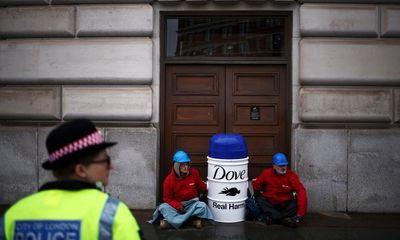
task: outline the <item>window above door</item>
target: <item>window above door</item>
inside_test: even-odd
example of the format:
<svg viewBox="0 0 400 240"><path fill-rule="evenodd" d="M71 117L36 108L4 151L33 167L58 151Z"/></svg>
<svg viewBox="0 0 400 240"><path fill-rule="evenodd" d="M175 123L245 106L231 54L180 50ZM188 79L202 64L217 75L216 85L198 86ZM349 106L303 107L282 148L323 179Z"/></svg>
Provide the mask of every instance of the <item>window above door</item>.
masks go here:
<svg viewBox="0 0 400 240"><path fill-rule="evenodd" d="M219 58L225 59L238 58L262 58L285 59L289 56L290 47L288 43L289 29L290 26L288 14L278 14L266 15L265 13L258 15L238 15L234 14L228 15L165 15L164 36L165 41L164 50L164 55L166 59L196 58L208 58L212 59Z"/></svg>

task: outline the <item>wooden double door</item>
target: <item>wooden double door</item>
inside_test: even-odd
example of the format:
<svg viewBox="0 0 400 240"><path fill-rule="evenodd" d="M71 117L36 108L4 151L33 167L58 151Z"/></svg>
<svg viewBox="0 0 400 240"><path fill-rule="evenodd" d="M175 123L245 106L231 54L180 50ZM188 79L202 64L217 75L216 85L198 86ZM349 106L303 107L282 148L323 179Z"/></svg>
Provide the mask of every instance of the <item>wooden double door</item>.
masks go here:
<svg viewBox="0 0 400 240"><path fill-rule="evenodd" d="M173 153L178 150L184 150L189 154L193 166L200 170L203 179L207 180L207 160L209 140L215 133L241 133L245 138L248 146L249 156L249 178L254 178L266 167L271 165L272 155L278 151L287 153L289 148L288 143L288 119L289 115L287 77L287 65L165 65L165 99L160 103L164 105L164 125L161 138L162 149L161 154L161 182L171 170Z"/></svg>

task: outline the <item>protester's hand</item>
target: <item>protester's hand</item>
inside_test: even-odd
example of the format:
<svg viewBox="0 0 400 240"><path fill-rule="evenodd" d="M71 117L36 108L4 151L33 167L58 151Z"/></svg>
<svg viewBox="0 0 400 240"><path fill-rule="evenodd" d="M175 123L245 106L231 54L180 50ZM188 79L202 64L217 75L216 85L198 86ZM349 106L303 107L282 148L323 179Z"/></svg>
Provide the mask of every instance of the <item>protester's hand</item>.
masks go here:
<svg viewBox="0 0 400 240"><path fill-rule="evenodd" d="M203 202L207 203L207 193L206 192L204 193L200 193L199 196L199 200Z"/></svg>
<svg viewBox="0 0 400 240"><path fill-rule="evenodd" d="M298 222L299 224L301 220L301 216L297 215L298 216L293 217L293 221L298 224Z"/></svg>
<svg viewBox="0 0 400 240"><path fill-rule="evenodd" d="M183 214L187 212L186 211L184 207L183 206L181 207L177 210L179 214Z"/></svg>

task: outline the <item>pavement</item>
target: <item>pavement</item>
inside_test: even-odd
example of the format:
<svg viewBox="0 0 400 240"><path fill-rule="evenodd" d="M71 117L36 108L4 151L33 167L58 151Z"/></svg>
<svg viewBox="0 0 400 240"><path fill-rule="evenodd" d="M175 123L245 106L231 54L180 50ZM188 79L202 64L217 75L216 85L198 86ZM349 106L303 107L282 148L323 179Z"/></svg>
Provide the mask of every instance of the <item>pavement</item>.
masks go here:
<svg viewBox="0 0 400 240"><path fill-rule="evenodd" d="M153 240L193 240L197 239L208 240L276 240L301 240L305 239L320 240L347 240L358 239L367 240L371 239L386 240L400 240L400 214L371 214L330 212L320 213L310 213L306 215L298 227L294 229L285 227L280 225L267 225L261 222L247 221L236 223L208 223L202 229L198 229L188 226L178 230L172 229L164 230L160 230L158 225L149 224L145 222L151 218L152 211L133 211L134 214L143 232L144 239Z"/></svg>
<svg viewBox="0 0 400 240"><path fill-rule="evenodd" d="M354 213L329 212L313 213L308 213L297 228L289 228L278 225L267 225L261 222L247 221L235 223L226 223L208 222L202 229L186 226L178 230L172 229L160 230L158 225L146 223L151 217L153 210L134 210L132 211L142 230L144 239L149 240L194 240L198 239L205 240L288 240L349 240L358 239L367 240L371 239L386 240L400 240L400 214L376 214ZM3 215L8 206L4 205L0 205L0 215Z"/></svg>

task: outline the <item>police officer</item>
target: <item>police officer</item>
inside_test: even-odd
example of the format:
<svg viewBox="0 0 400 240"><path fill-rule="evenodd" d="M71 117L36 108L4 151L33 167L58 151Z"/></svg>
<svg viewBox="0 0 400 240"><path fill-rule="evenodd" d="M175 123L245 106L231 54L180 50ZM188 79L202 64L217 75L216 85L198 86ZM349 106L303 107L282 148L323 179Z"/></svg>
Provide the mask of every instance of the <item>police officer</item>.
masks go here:
<svg viewBox="0 0 400 240"><path fill-rule="evenodd" d="M35 240L44 239L48 240L59 239L122 239L126 240L140 239L140 229L135 219L126 205L118 200L109 196L100 190L107 184L110 171L112 169L111 160L105 148L115 145L115 142L105 142L102 135L91 121L84 119L78 119L63 124L51 131L46 140L46 145L49 155L48 160L41 165L45 170L52 170L53 174L57 180L43 185L38 192L20 200L10 208L0 220L0 239L31 239Z"/></svg>

